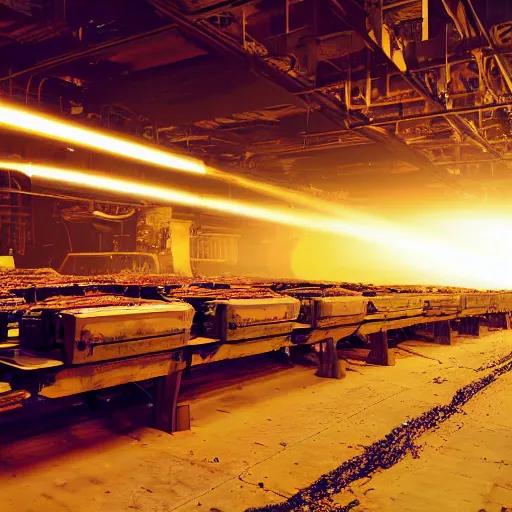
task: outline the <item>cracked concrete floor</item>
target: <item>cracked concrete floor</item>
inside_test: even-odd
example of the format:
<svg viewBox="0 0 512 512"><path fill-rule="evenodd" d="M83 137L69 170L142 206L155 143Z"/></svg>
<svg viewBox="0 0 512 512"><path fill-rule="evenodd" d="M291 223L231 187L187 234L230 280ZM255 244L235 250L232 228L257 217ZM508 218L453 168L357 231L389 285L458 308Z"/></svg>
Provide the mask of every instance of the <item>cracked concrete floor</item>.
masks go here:
<svg viewBox="0 0 512 512"><path fill-rule="evenodd" d="M396 367L367 366L352 358L347 378L340 381L318 379L310 367L281 368L266 374L250 372L251 366L265 366L262 357L243 362L250 378L239 373L221 387L208 382L185 393L192 406L192 431L168 435L145 427L118 434L111 422L91 421L0 447L2 512L101 512L134 511L167 512L212 511L233 512L282 501L359 452L400 423L439 404L448 403L456 389L484 375L474 371L484 363L512 352L512 331L495 332L479 339L461 338L451 347L419 342L405 342L397 352ZM419 440L425 444L418 459L407 458L396 466L373 476L369 481L358 482L335 498L345 504L357 497L361 503L358 510L425 510L492 511L511 506L512 435L507 432L512 423L511 374L492 384L465 407L463 415L458 415Z"/></svg>

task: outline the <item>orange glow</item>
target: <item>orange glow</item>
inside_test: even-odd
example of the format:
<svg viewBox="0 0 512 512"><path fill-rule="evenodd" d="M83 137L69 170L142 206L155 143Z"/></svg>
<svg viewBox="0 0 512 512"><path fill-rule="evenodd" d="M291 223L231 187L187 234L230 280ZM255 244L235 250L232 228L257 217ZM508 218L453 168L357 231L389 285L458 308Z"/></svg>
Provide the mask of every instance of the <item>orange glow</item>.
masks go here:
<svg viewBox="0 0 512 512"><path fill-rule="evenodd" d="M485 253L452 243L448 235L426 235L412 225L405 227L387 222L376 221L373 225L368 216L364 222L342 220L302 210L292 210L266 207L214 197L206 197L172 188L105 176L94 173L7 161L0 163L0 168L15 170L34 178L141 199L155 203L177 204L217 211L298 228L306 231L294 255L293 267L297 277L308 279L343 279L354 281L359 270L361 280L388 283L392 280L396 284L439 284L485 288L501 288L512 287L512 280L503 268L490 263Z"/></svg>
<svg viewBox="0 0 512 512"><path fill-rule="evenodd" d="M343 206L319 199L307 194L302 193L292 189L284 187L280 187L272 184L238 175L225 172L209 167L206 168L207 176L247 189L272 197L282 200L288 203L298 205L308 209L314 209L331 215L333 208L337 208L338 214L346 218L359 219L364 216L347 206Z"/></svg>
<svg viewBox="0 0 512 512"><path fill-rule="evenodd" d="M373 229L389 239L385 243L381 236L370 239L356 239L343 236L327 237L311 232L304 232L294 250L291 263L294 276L302 279L335 280L354 282L371 282L375 284L402 284L454 286L482 289L512 289L512 239L506 235L512 231L512 217L499 216L493 217L473 213L466 215L445 212L432 214L427 218L409 220L406 227L380 220Z"/></svg>
<svg viewBox="0 0 512 512"><path fill-rule="evenodd" d="M205 174L206 170L202 162L151 147L147 144L141 144L122 139L70 123L51 118L37 113L28 112L15 107L0 103L0 124L29 133L98 150L115 155L151 164L197 174Z"/></svg>
<svg viewBox="0 0 512 512"><path fill-rule="evenodd" d="M463 219L455 220L452 213L441 213L435 230L425 229L436 220L435 214L430 216L426 226L421 226L408 219L397 224L358 210L348 205L335 203L292 190L240 176L228 174L218 170L207 168L208 175L282 200L325 215L333 231L340 235L349 235L336 229L336 224L341 222L358 228L346 238L334 237L330 238L314 233L304 233L295 249L292 259L292 268L296 277L303 279L361 281L378 283L448 285L481 288L512 288L512 271L508 262L512 260L512 242L507 239L505 233L512 232L512 219L508 222L499 217L487 221L485 215L466 215ZM482 232L481 243L476 243L469 233Z"/></svg>

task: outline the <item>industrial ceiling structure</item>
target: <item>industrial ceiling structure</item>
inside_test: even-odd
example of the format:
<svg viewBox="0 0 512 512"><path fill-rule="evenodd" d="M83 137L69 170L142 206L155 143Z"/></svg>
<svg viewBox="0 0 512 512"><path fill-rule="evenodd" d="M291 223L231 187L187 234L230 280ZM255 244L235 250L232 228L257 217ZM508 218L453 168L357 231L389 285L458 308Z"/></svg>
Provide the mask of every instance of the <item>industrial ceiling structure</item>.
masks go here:
<svg viewBox="0 0 512 512"><path fill-rule="evenodd" d="M108 0L0 0L0 98L122 133L137 136L198 158L225 171L243 174L285 185L310 190L332 200L369 201L413 193L435 197L441 193L477 197L506 197L512 181L512 0Z"/></svg>

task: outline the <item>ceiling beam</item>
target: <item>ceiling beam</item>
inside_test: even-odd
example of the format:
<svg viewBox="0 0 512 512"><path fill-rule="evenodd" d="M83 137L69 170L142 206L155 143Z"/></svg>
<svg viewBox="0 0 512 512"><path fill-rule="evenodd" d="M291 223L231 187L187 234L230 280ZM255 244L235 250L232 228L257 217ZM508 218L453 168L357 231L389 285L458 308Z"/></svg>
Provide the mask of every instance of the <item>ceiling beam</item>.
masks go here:
<svg viewBox="0 0 512 512"><path fill-rule="evenodd" d="M501 153L489 144L489 142L476 131L471 125L468 120L459 115L453 116L445 116L445 118L453 129L463 138L469 139L484 152L488 153L497 159L501 159L502 157Z"/></svg>
<svg viewBox="0 0 512 512"><path fill-rule="evenodd" d="M408 73L400 70L379 44L372 39L366 30L366 21L367 13L353 0L329 0L341 20L361 37L368 48L386 62L390 70L400 75L403 80L414 90L419 97L425 101L425 105L434 112L446 112L445 106L432 96L426 88L414 77ZM383 143L399 153L401 158L411 164L430 173L447 186L459 192L467 195L467 193L454 183L447 173L443 173L433 166L431 161L423 155L419 154L396 136L372 126L370 122L368 127L363 126L356 128L359 132L377 142Z"/></svg>
<svg viewBox="0 0 512 512"><path fill-rule="evenodd" d="M75 60L95 54L107 49L156 35L176 28L176 24L172 23L157 28L150 31L136 34L97 45L76 52L72 52L52 59L45 60L32 67L17 71L4 76L0 77L0 82L11 80L26 75L39 73L60 65L75 61Z"/></svg>
<svg viewBox="0 0 512 512"><path fill-rule="evenodd" d="M258 56L250 54L236 41L228 37L221 31L206 21L193 22L190 18L184 15L173 6L162 0L146 0L161 13L167 16L180 26L182 30L194 38L213 49L248 63L254 72L292 93L301 92L311 85L305 82L302 78L283 73ZM348 118L349 114L344 107L320 91L313 91L310 96L320 105L325 108L324 114L336 123L348 128L349 124ZM302 99L303 106L308 109L308 101ZM365 116L355 115L361 121L366 120Z"/></svg>
<svg viewBox="0 0 512 512"><path fill-rule="evenodd" d="M420 83L417 79L408 73L402 72L396 65L379 44L372 39L366 29L366 21L367 13L353 0L329 0L335 12L344 23L361 37L367 47L375 54L382 58L387 64L392 72L399 74L402 78L425 102L428 107L434 111L439 111L444 110L444 106L440 101L433 97L424 85Z"/></svg>

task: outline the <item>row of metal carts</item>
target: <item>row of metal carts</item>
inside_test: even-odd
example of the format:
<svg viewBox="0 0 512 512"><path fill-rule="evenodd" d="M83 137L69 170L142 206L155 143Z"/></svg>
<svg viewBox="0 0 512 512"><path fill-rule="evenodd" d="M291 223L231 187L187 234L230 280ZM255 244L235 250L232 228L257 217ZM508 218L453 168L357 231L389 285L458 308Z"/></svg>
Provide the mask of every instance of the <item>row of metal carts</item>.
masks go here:
<svg viewBox="0 0 512 512"><path fill-rule="evenodd" d="M338 283L308 283L290 280L273 281L248 279L184 280L174 276L134 276L83 278L58 276L53 271L15 271L4 278L0 296L0 412L8 413L30 407L32 403L86 393L133 383L146 386L154 400L155 426L170 431L176 428L176 411L182 374L199 366L268 352L289 351L297 347L332 345L352 337L380 345L386 332L423 324L451 326L454 322L478 326L478 318L491 318L503 327L507 327L508 312L512 311L512 293L428 289L412 292L408 288L397 289L353 287Z"/></svg>

